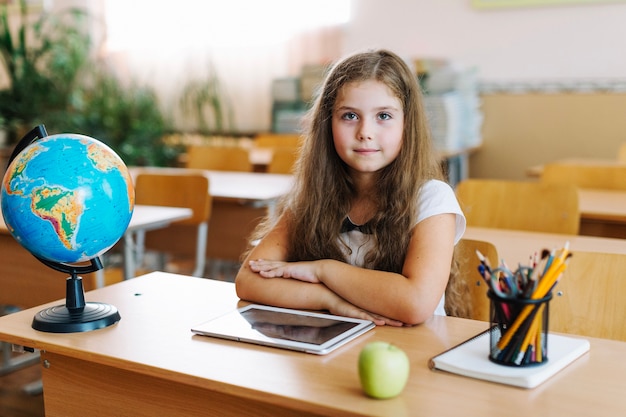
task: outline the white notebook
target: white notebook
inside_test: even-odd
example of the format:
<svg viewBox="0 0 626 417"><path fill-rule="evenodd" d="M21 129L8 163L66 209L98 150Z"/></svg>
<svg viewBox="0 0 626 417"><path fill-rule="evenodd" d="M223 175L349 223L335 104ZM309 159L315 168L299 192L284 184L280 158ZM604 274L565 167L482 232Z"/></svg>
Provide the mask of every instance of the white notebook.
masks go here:
<svg viewBox="0 0 626 417"><path fill-rule="evenodd" d="M490 346L489 329L430 359L429 364L430 369L435 369L479 379L526 388L533 388L539 385L590 350L589 341L585 339L565 336L550 333L548 337L548 361L544 364L525 367L515 367L497 364L488 359Z"/></svg>

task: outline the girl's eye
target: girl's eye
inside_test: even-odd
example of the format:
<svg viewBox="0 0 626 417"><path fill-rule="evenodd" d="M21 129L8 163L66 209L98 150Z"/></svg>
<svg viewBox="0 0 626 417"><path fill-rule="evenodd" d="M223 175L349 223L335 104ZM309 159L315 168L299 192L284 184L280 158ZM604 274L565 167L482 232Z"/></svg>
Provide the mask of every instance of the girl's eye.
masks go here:
<svg viewBox="0 0 626 417"><path fill-rule="evenodd" d="M383 112L385 113L381 113L378 115L379 119L384 120L388 120L392 118L392 116L388 113L387 113Z"/></svg>
<svg viewBox="0 0 626 417"><path fill-rule="evenodd" d="M343 114L341 118L345 120L354 120L358 118L358 116L353 112L347 112Z"/></svg>

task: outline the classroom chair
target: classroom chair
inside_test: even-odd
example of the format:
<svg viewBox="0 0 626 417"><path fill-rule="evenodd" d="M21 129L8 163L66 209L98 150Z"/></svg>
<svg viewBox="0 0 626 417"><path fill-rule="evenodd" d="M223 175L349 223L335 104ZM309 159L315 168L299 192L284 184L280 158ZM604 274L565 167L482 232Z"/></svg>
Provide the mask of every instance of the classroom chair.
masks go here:
<svg viewBox="0 0 626 417"><path fill-rule="evenodd" d="M541 176L541 181L546 183L565 184L573 184L581 188L590 188L616 190L626 190L626 164L617 163L613 164L573 163L561 162L547 163L543 169Z"/></svg>
<svg viewBox="0 0 626 417"><path fill-rule="evenodd" d="M485 321L490 321L490 303L487 293L488 288L478 270L481 262L476 251L479 251L493 268L497 267L499 260L496 247L491 242L469 239L460 239L455 248L450 277L445 294L445 307L446 315Z"/></svg>
<svg viewBox="0 0 626 417"><path fill-rule="evenodd" d="M165 254L169 259L169 265L184 264L185 260L193 259L194 266L191 275L200 277L204 275L206 260L206 252L208 229L208 224L211 214L212 199L209 190L209 179L200 172L163 172L159 173L146 171L138 173L135 180L136 204L179 207L187 207L192 209L193 213L191 218L179 221L166 228L146 232L143 241L143 249ZM195 235L195 240L186 238L192 231ZM181 272L178 269L172 272ZM138 236L138 242L142 241Z"/></svg>
<svg viewBox="0 0 626 417"><path fill-rule="evenodd" d="M187 148L186 168L224 171L240 171L249 172L253 171L253 165L250 160L249 151L245 148L234 146L218 146L192 145Z"/></svg>
<svg viewBox="0 0 626 417"><path fill-rule="evenodd" d="M486 179L467 179L460 182L456 188L456 195L467 220L467 226L484 227L533 231L551 233L578 234L580 225L580 214L577 187L570 184L554 184L541 182Z"/></svg>
<svg viewBox="0 0 626 417"><path fill-rule="evenodd" d="M566 269L553 290L553 297L549 305L549 330L553 332L560 332L586 336L626 341L626 326L623 321L626 316L626 280L623 275L626 270L626 254L574 251Z"/></svg>
<svg viewBox="0 0 626 417"><path fill-rule="evenodd" d="M300 134L269 133L261 134L255 136L253 142L253 147L263 147L267 148L284 147L297 148L300 146L302 138Z"/></svg>
<svg viewBox="0 0 626 417"><path fill-rule="evenodd" d="M622 144L621 144L619 148L618 149L618 154L617 158L618 162L625 163L626 163L626 142Z"/></svg>
<svg viewBox="0 0 626 417"><path fill-rule="evenodd" d="M273 149L272 158L267 168L267 173L289 174L293 173L293 169L297 158L297 148L291 148L279 147Z"/></svg>

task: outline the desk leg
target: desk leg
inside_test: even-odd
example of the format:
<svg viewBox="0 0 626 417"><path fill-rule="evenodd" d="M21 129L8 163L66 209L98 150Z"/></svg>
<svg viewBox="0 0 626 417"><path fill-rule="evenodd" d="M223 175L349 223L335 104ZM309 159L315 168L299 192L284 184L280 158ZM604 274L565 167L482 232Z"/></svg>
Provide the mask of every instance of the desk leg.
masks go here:
<svg viewBox="0 0 626 417"><path fill-rule="evenodd" d="M134 243L133 232L128 232L124 234L124 280L129 279L133 277L135 272L135 264Z"/></svg>

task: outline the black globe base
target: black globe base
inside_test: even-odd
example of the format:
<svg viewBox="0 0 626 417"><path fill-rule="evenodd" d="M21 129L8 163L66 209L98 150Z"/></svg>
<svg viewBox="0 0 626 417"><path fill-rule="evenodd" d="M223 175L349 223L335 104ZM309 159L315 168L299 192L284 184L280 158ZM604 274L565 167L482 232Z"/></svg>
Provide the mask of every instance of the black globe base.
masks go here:
<svg viewBox="0 0 626 417"><path fill-rule="evenodd" d="M58 333L86 332L107 327L118 322L121 318L117 308L109 304L97 302L85 302L84 289L82 279L77 273L89 273L94 272L102 268L102 264L99 258L93 258L89 266L74 266L66 264L56 263L40 259L45 264L57 270L70 273L66 281L66 305L58 305L39 311L33 319L32 328L40 331Z"/></svg>
<svg viewBox="0 0 626 417"><path fill-rule="evenodd" d="M90 331L107 327L119 321L121 317L116 307L109 304L94 302L87 302L82 309L71 309L64 305L60 305L52 307L39 311L33 319L32 326L35 330L56 333L64 333L83 332Z"/></svg>

